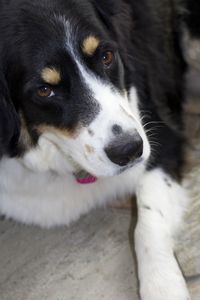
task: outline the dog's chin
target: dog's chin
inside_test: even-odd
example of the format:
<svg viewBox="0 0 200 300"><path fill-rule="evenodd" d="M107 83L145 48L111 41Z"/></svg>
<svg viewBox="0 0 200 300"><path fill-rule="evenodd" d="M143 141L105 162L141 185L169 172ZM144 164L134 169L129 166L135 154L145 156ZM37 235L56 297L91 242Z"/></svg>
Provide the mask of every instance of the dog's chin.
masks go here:
<svg viewBox="0 0 200 300"><path fill-rule="evenodd" d="M117 167L111 171L111 169L109 172L99 173L99 169L97 172L94 172L92 173L80 167L76 170L78 171L73 172L73 174L77 183L82 184L89 184L97 182L100 178L101 179L108 177L113 177L118 176L123 173L124 173L132 168L134 168L134 166L139 164L143 161L142 159L138 159L137 161L131 163L126 166L121 167Z"/></svg>
<svg viewBox="0 0 200 300"><path fill-rule="evenodd" d="M87 167L83 167L77 164L74 172L73 171L73 175L78 184L87 184L94 183L101 179L109 177L112 177L117 175L120 174L119 169L120 168L108 168L108 166L105 166L105 170L101 165L101 168L97 168L96 170L86 166Z"/></svg>

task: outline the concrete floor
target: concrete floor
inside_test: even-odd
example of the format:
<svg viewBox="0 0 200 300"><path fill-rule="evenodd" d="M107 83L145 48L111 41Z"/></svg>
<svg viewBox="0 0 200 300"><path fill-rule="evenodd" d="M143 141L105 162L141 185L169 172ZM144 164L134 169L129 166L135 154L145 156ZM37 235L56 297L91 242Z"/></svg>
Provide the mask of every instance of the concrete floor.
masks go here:
<svg viewBox="0 0 200 300"><path fill-rule="evenodd" d="M130 300L137 299L135 270L135 266L133 258L131 254L128 234L131 220L131 213L127 210L110 209L108 210L99 210L88 215L82 218L76 223L69 228L64 227L51 230L43 230L38 228L25 226L3 220L0 223L0 300L70 300L74 299L79 300L110 299Z"/></svg>

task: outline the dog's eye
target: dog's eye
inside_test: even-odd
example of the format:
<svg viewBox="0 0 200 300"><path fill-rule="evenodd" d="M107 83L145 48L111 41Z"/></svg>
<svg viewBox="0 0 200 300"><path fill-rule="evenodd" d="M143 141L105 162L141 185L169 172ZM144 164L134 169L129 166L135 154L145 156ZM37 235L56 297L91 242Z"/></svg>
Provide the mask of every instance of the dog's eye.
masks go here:
<svg viewBox="0 0 200 300"><path fill-rule="evenodd" d="M105 67L109 67L112 63L114 59L114 55L112 51L107 51L103 53L102 58L102 63L103 63Z"/></svg>
<svg viewBox="0 0 200 300"><path fill-rule="evenodd" d="M53 91L50 87L44 86L43 86L39 88L38 87L37 94L39 97L50 97L54 96L54 92Z"/></svg>

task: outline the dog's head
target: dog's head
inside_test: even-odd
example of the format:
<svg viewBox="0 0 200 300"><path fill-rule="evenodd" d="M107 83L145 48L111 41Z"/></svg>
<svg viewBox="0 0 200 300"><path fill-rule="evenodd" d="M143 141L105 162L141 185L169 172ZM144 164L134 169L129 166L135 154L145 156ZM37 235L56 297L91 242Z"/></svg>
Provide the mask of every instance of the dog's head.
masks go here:
<svg viewBox="0 0 200 300"><path fill-rule="evenodd" d="M108 30L111 20L111 11L107 10L104 14L103 0L101 7L88 1L61 1L47 5L46 1L42 4L18 4L12 11L8 10L1 22L0 26L4 28L1 37L4 43L1 51L3 72L7 82L0 80L4 88L0 90L1 115L8 113L14 115L6 120L0 119L8 129L6 124L17 124L9 130L7 143L18 150L21 154L22 162L28 167L35 170L54 170L60 174L68 172L74 173L79 179L83 170L87 173L97 176L110 176L115 175L130 167L147 159L150 151L149 145L140 120L137 103L138 99L136 89L128 90L126 79L126 71L115 33L113 29ZM13 136L17 136L17 129L20 121L19 137L13 146ZM7 93L7 100L5 106L5 93ZM15 119L17 114L19 121Z"/></svg>

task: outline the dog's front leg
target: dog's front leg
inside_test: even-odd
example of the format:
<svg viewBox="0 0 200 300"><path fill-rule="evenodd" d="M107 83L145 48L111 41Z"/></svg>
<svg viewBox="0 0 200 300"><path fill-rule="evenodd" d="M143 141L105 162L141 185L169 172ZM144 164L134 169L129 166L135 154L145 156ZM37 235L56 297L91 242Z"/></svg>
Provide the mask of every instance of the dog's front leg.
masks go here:
<svg viewBox="0 0 200 300"><path fill-rule="evenodd" d="M137 190L138 216L138 221L135 233L135 244L138 263L138 269L140 288L140 292L141 300L189 300L190 298L185 281L174 255L173 248L173 238L180 224L186 206L187 200L185 192L179 184L173 180L161 169L155 169L145 173L141 180Z"/></svg>

